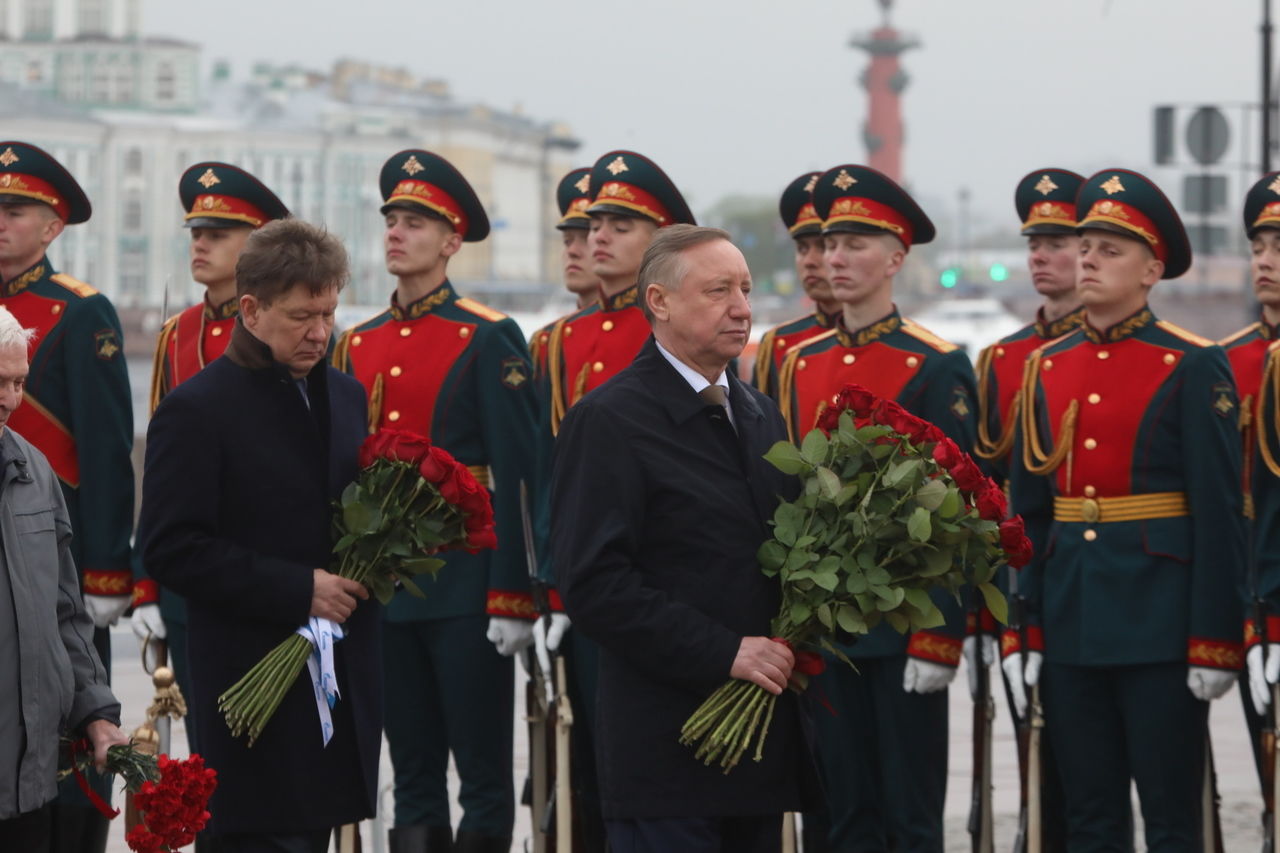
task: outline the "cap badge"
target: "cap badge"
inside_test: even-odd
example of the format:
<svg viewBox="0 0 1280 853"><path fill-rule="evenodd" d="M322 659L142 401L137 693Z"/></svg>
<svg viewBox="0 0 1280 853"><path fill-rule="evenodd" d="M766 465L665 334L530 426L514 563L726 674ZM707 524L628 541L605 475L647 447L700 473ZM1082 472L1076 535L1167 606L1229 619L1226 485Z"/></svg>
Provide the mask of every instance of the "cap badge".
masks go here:
<svg viewBox="0 0 1280 853"><path fill-rule="evenodd" d="M581 193L585 195L589 192L590 184L590 174L588 173L582 176L573 186Z"/></svg>
<svg viewBox="0 0 1280 853"><path fill-rule="evenodd" d="M629 170L622 156L619 155L610 163L605 167L612 175L616 176L621 173Z"/></svg>
<svg viewBox="0 0 1280 853"><path fill-rule="evenodd" d="M1049 175L1045 174L1040 179L1033 189L1045 196L1060 187L1051 180Z"/></svg>
<svg viewBox="0 0 1280 853"><path fill-rule="evenodd" d="M12 147L7 147L0 155L0 163L6 168L19 161L19 157L14 152Z"/></svg>
<svg viewBox="0 0 1280 853"><path fill-rule="evenodd" d="M1116 175L1112 175L1107 181L1100 185L1100 188L1110 196L1125 189Z"/></svg>
<svg viewBox="0 0 1280 853"><path fill-rule="evenodd" d="M840 190L846 190L858 181L846 172L848 171L843 168L832 183Z"/></svg>
<svg viewBox="0 0 1280 853"><path fill-rule="evenodd" d="M814 189L819 176L818 173L810 176L809 180L804 187L804 192L808 193L812 193Z"/></svg>
<svg viewBox="0 0 1280 853"><path fill-rule="evenodd" d="M207 189L221 182L212 169L213 168L209 168L196 180Z"/></svg>
<svg viewBox="0 0 1280 853"><path fill-rule="evenodd" d="M422 171L426 168L417 160L416 155L410 155L401 168L412 176Z"/></svg>

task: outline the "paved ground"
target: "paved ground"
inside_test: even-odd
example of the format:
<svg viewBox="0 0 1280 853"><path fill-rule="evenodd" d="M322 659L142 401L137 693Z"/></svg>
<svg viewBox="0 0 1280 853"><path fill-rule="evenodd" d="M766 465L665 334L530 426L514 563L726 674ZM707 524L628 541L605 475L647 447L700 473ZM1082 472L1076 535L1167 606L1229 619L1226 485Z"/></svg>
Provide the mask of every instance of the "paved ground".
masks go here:
<svg viewBox="0 0 1280 853"><path fill-rule="evenodd" d="M1211 722L1222 805L1225 847L1229 853L1251 853L1260 849L1260 796L1237 690L1212 705ZM971 761L971 708L961 674L951 694L951 738L949 783L946 809L947 851L968 851L970 842L965 827L968 813ZM997 852L1009 850L1014 835L1018 802L1018 787L1015 744L1001 694L995 727L994 773ZM151 685L138 660L136 642L126 626L113 630L113 646L117 653L114 674L116 691L123 704L126 729L140 724L151 696ZM516 730L516 753L513 771L518 792L526 772L526 729L521 721ZM382 834L367 822L362 828L366 853L383 853ZM528 810L519 809L513 850L522 850L529 835ZM392 804L389 791L390 767L385 748L382 762L383 812L389 812ZM121 818L112 831L107 853L127 853ZM175 754L185 752L184 734L175 727ZM1136 851L1146 850L1139 834ZM456 792L456 777L451 777L451 784ZM1140 814L1135 801L1135 814Z"/></svg>

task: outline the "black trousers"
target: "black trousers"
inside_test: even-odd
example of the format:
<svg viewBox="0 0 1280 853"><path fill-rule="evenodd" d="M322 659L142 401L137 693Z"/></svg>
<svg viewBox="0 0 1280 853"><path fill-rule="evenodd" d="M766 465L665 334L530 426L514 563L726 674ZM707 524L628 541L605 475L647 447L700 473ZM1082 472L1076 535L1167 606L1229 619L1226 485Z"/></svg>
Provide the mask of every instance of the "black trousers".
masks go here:
<svg viewBox="0 0 1280 853"><path fill-rule="evenodd" d="M328 853L332 830L322 830L289 834L267 833L234 833L215 836L211 837L213 853Z"/></svg>
<svg viewBox="0 0 1280 853"><path fill-rule="evenodd" d="M778 853L781 848L782 814L768 816L703 818L665 818L605 820L611 853L722 853Z"/></svg>
<svg viewBox="0 0 1280 853"><path fill-rule="evenodd" d="M50 817L51 807L47 805L40 808L8 819L0 820L0 851L24 851L24 853L47 853L50 849Z"/></svg>
<svg viewBox="0 0 1280 853"><path fill-rule="evenodd" d="M1045 662L1042 673L1042 692L1047 730L1052 740L1065 796L1069 837L1067 847L1074 853L1122 853L1130 849L1130 779L1136 782L1144 820L1148 852L1199 851L1203 761L1209 706L1192 695L1186 685L1187 665L1179 663L1108 667L1080 667Z"/></svg>

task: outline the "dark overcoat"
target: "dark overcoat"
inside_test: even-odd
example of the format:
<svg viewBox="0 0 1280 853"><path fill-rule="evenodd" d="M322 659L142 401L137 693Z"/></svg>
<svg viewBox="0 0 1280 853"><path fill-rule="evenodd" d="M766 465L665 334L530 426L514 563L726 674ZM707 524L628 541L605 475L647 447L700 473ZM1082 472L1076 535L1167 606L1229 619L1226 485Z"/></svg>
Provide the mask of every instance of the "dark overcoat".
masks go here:
<svg viewBox="0 0 1280 853"><path fill-rule="evenodd" d="M358 447L366 433L366 397L360 383L321 362L306 378L306 399L285 368L238 321L227 353L164 397L148 428L140 534L146 565L154 578L188 599L189 664L198 737L206 762L218 771L219 783L210 805L212 832L296 832L338 825L373 816L381 725L380 612L375 601L362 601L344 626L347 636L334 646L340 697L333 710L334 737L324 746L314 697L305 669L254 746L233 738L217 706L217 697L309 618L314 570L331 564L333 502L356 476Z"/></svg>
<svg viewBox="0 0 1280 853"><path fill-rule="evenodd" d="M771 400L729 374L730 400L738 431L714 421L703 401L649 340L631 365L569 410L556 442L552 484L552 540L561 594L575 626L602 646L597 717L598 758L603 812L606 818L763 815L801 809L814 790L811 759L796 693L781 696L760 764L747 755L729 775L696 759L693 748L678 743L681 726L694 710L726 680L743 636L767 636L780 602L779 584L762 575L755 556L780 497L794 497L799 484L761 459L774 442L787 439L783 420Z"/></svg>

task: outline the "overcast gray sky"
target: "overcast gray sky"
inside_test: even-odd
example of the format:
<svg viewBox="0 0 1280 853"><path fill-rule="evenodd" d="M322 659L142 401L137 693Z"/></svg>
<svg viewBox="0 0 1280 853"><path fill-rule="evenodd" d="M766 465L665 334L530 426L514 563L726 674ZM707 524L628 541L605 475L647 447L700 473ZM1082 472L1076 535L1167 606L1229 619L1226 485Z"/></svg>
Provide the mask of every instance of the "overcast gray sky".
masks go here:
<svg viewBox="0 0 1280 853"><path fill-rule="evenodd" d="M603 0L365 0L341 4L308 0L225 0L196 8L180 0L144 0L144 30L203 43L205 59L230 58L235 76L246 76L253 61L297 62L325 71L337 57L376 61L448 80L456 97L569 123L584 144L579 157L585 165L611 148L633 148L654 158L684 190L696 213L728 193L775 194L800 172L866 159L860 132L867 99L857 81L868 57L846 46L852 33L878 27L881 15L876 0L654 0L620 3ZM1239 102L1258 99L1260 3L1252 0L897 0L892 22L924 43L903 58L911 79L904 101L907 181L941 227L953 215L959 187L970 187L980 227L1012 220L1013 183L1029 170L1053 164L1087 173L1112 165L1147 170L1151 163L1151 107L1158 102ZM1229 159L1239 161L1239 111Z"/></svg>

